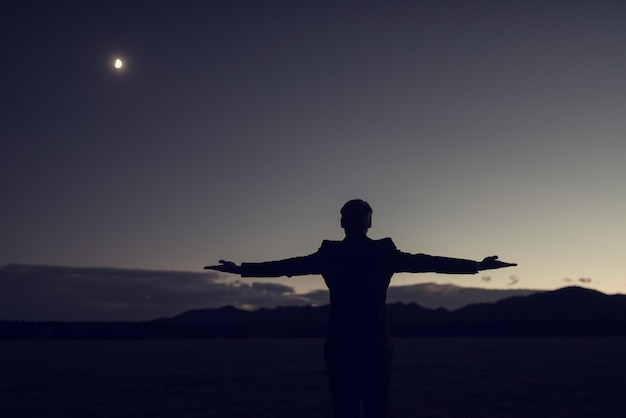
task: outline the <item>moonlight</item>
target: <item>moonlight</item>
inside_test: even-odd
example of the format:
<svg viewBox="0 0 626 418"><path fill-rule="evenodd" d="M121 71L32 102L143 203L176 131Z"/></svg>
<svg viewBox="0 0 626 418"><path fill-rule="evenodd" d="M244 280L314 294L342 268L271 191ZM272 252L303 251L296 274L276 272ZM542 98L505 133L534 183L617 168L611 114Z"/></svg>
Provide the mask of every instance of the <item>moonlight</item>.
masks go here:
<svg viewBox="0 0 626 418"><path fill-rule="evenodd" d="M114 62L114 67L116 70L120 70L122 69L124 64L122 60L120 58L116 58Z"/></svg>

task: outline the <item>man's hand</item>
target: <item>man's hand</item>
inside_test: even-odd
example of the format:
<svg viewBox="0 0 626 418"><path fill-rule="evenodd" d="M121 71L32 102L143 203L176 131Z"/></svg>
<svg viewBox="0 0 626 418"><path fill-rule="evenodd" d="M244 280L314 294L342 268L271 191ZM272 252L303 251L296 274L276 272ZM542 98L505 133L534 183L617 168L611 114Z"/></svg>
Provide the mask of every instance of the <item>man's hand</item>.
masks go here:
<svg viewBox="0 0 626 418"><path fill-rule="evenodd" d="M478 264L477 269L480 271L484 270L497 269L506 267L517 266L517 263L510 263L498 261L498 256L491 256L485 258L480 262Z"/></svg>
<svg viewBox="0 0 626 418"><path fill-rule="evenodd" d="M232 262L223 260L219 260L220 265L206 266L203 269L214 270L222 272L237 274L241 274L241 267Z"/></svg>

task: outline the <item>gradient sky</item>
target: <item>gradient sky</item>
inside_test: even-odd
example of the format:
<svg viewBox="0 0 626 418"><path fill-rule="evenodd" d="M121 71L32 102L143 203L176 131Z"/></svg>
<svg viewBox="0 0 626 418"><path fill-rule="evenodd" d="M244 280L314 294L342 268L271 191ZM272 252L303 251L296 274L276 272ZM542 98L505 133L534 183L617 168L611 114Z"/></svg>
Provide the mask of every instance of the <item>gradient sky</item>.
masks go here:
<svg viewBox="0 0 626 418"><path fill-rule="evenodd" d="M475 259L495 254L519 267L472 276L397 275L392 284L401 285L430 281L485 288L554 289L576 283L608 293L626 293L625 235L626 123L626 3L619 1L430 1L344 6L310 2L89 2L78 6L70 2L19 2L3 10L0 133L2 140L0 156L0 264L133 268L195 272L223 257L237 262L280 259L315 252L323 239L342 239L338 209L350 198L364 198L374 207L372 238L391 237L403 251ZM320 277L267 280L306 292L324 287ZM116 56L125 60L123 72L112 68Z"/></svg>

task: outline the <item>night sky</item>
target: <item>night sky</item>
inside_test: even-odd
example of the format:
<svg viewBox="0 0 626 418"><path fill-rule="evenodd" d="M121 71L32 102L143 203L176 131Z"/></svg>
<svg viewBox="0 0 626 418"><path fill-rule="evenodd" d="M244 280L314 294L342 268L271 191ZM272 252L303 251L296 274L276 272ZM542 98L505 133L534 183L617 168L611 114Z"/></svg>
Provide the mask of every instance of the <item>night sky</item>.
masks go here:
<svg viewBox="0 0 626 418"><path fill-rule="evenodd" d="M626 3L617 1L430 1L322 6L321 2L163 2L19 2L3 7L0 130L0 189L3 195L0 222L0 264L120 268L188 272L195 281L203 266L224 258L237 262L273 260L314 253L323 239L342 239L338 210L348 199L363 198L374 207L372 238L392 237L402 251L476 259L495 254L520 266L473 276L397 275L391 285L432 282L493 289L554 289L576 283L608 293L626 293L626 260L624 256L626 153ZM320 276L263 280L271 284L292 286L298 294L324 288ZM121 70L113 68L116 57L125 62Z"/></svg>

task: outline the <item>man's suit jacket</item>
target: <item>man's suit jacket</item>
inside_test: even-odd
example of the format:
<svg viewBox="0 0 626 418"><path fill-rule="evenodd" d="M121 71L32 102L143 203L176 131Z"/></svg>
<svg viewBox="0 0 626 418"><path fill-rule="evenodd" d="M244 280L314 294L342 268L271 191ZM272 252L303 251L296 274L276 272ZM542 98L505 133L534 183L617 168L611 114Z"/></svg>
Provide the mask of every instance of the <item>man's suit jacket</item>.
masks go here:
<svg viewBox="0 0 626 418"><path fill-rule="evenodd" d="M277 261L257 263L242 263L240 274L244 277L271 277L322 274L330 293L329 336L352 338L359 336L372 338L376 335L388 334L385 308L386 292L393 274L397 272L409 272L413 273L430 272L458 274L472 274L477 272L477 262L470 260L433 256L422 254L411 254L399 251L391 239L373 240L367 237L356 239L345 239L341 241L324 240L318 251L310 255Z"/></svg>

